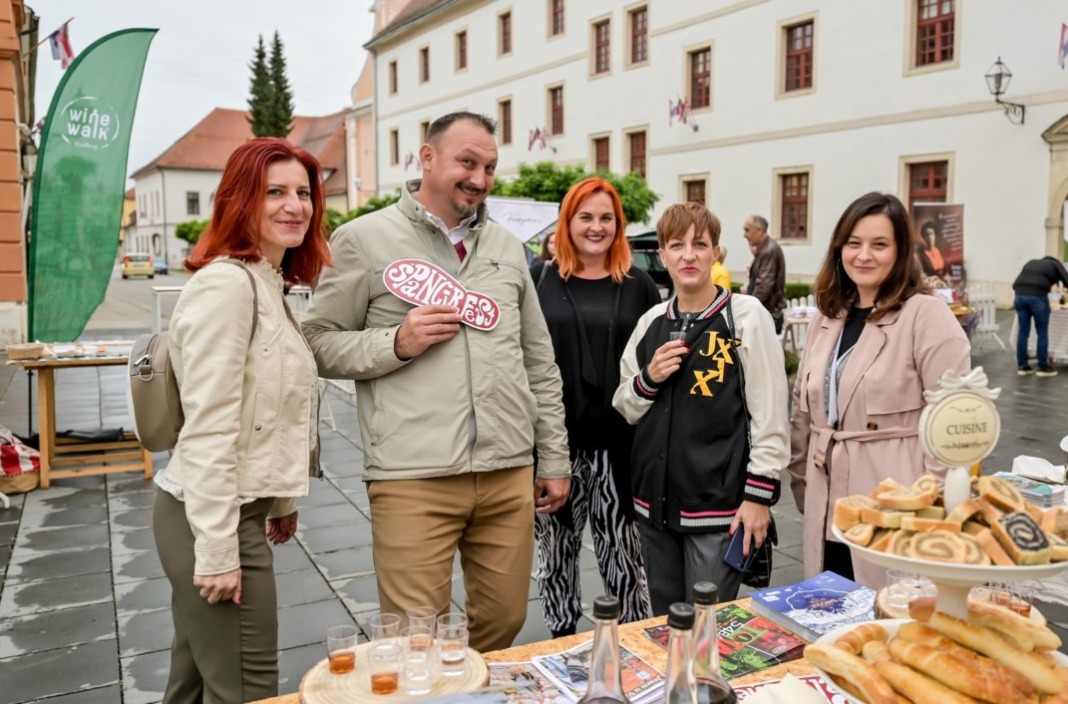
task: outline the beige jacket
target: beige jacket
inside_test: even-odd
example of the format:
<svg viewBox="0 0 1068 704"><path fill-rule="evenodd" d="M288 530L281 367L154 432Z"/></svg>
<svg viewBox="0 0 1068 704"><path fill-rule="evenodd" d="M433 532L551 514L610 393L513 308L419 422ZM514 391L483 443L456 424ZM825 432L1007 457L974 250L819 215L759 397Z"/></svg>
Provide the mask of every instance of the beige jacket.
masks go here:
<svg viewBox="0 0 1068 704"><path fill-rule="evenodd" d="M937 387L943 373L951 369L962 375L970 370L970 343L945 302L930 295L913 295L903 306L874 322L866 324L844 368L838 393L839 421L837 429L828 428L825 392L825 373L844 326L844 318L828 319L820 315L811 322L793 394L791 473L796 504L804 514L805 576L809 578L822 571L824 539L832 540L831 525L834 501L844 496L869 493L883 479L891 477L908 486L926 472L944 475L946 468L925 457L918 438L919 419L925 404L923 392ZM879 589L885 584L885 570L862 560L854 560L855 576L860 583Z"/></svg>
<svg viewBox="0 0 1068 704"><path fill-rule="evenodd" d="M296 511L295 497L308 494L310 473L318 474L317 409L317 377L312 354L284 302L282 277L263 260L248 265L257 284L259 310L255 337L250 346L253 294L247 274L238 267L215 264L202 268L184 285L170 325L170 355L180 390L185 419L173 456L163 474L168 482L180 486L187 516L195 538L195 575L220 574L240 567L238 545L239 498L277 497L270 516L286 516Z"/></svg>
<svg viewBox="0 0 1068 704"><path fill-rule="evenodd" d="M368 480L429 478L531 465L533 447L538 446L538 476L548 478L571 476L562 402L562 385L552 345L520 240L488 219L483 205L464 242L468 255L462 263L446 235L426 219L426 209L405 189L398 204L354 220L335 231L331 243L334 266L323 273L303 328L323 377L355 380L359 421L364 447L364 478ZM383 271L391 262L414 257L438 264L470 289L492 297L501 308L499 323L490 332L462 326L458 335L407 362L395 357L394 336L412 305L393 295L383 283Z"/></svg>

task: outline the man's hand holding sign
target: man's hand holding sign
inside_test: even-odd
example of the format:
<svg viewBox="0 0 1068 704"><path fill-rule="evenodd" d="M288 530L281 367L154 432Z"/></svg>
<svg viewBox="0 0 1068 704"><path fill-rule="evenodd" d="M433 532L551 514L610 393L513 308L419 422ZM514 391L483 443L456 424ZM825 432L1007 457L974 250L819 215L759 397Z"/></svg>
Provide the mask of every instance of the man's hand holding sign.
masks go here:
<svg viewBox="0 0 1068 704"><path fill-rule="evenodd" d="M419 306L410 310L407 314L397 333L393 349L398 359L408 360L419 356L431 346L452 339L460 329L461 316L455 306L436 304Z"/></svg>

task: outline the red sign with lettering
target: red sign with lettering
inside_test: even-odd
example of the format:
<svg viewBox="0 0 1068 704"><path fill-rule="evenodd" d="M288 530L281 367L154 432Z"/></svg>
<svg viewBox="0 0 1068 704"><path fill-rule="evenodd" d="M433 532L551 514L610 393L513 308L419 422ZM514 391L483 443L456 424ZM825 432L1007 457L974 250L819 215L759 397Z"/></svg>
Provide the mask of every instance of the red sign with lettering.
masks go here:
<svg viewBox="0 0 1068 704"><path fill-rule="evenodd" d="M418 259L403 259L390 264L383 273L383 281L387 289L402 300L417 305L449 305L458 309L463 323L476 329L488 331L493 329L499 321L500 311L498 304L490 297L467 289L458 281L437 265Z"/></svg>

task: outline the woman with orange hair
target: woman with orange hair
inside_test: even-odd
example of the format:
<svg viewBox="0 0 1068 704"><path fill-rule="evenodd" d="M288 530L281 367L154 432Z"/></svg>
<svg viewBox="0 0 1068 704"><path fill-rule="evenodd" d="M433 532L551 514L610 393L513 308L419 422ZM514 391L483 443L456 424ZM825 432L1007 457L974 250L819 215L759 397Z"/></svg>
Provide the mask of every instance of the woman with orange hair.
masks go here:
<svg viewBox="0 0 1068 704"><path fill-rule="evenodd" d="M324 194L320 164L310 154L279 138L260 138L242 144L229 157L218 188L210 223L185 264L194 274L184 286L171 319L168 344L185 419L168 466L156 475L157 492L153 512L153 530L161 565L171 585L174 634L165 702L244 702L278 695L277 637L278 623L272 551L267 543L287 543L297 528L296 497L308 494L310 475L319 473L317 374L315 360L283 298L284 284L313 284L330 256L323 232Z"/></svg>
<svg viewBox="0 0 1068 704"><path fill-rule="evenodd" d="M554 637L574 633L581 613L579 554L585 523L589 517L597 560L606 591L620 599L622 622L639 620L648 616L648 589L641 557L639 533L630 492L630 459L634 430L612 407L612 396L619 383L619 362L625 346L640 316L662 299L650 276L632 265L631 249L624 235L625 222L619 197L612 184L593 176L574 185L564 198L554 236L555 254L551 261L535 263L532 271L562 377L565 412L572 463L572 492L563 508L552 514L538 514L535 522L539 556L538 579L545 619Z"/></svg>

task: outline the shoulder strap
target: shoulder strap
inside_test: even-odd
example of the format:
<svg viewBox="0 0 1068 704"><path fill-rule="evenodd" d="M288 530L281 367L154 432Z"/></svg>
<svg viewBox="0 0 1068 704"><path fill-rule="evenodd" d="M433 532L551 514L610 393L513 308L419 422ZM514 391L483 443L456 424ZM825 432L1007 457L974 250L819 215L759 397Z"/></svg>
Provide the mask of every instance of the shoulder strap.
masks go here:
<svg viewBox="0 0 1068 704"><path fill-rule="evenodd" d="M250 347L257 329L258 315L258 290L253 277L253 274L243 261L235 259L221 259L217 262L231 264L239 267L244 270L249 279L253 294L253 312L251 330L249 341Z"/></svg>
<svg viewBox="0 0 1068 704"><path fill-rule="evenodd" d="M540 291L540 288L547 275L547 271L551 265L550 261L545 261L542 266L536 284L536 291Z"/></svg>

